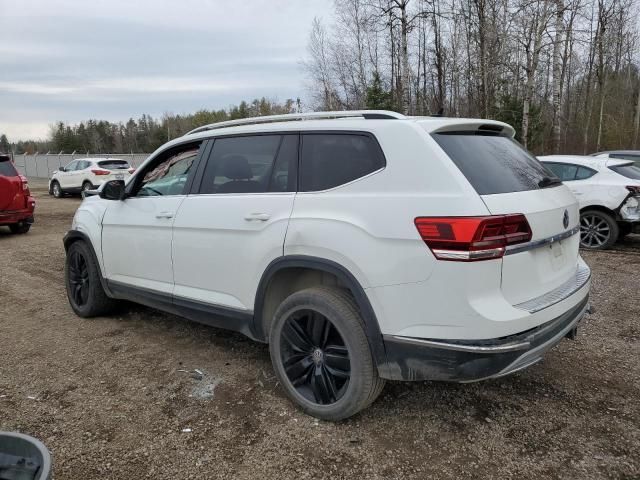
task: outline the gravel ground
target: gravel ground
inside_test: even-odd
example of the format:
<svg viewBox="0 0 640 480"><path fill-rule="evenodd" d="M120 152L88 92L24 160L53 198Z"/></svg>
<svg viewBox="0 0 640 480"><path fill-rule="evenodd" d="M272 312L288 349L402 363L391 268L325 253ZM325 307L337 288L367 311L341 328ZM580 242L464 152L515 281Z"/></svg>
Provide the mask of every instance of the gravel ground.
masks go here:
<svg viewBox="0 0 640 480"><path fill-rule="evenodd" d="M539 365L500 380L468 385L437 383L389 383L377 402L358 416L339 424L319 422L299 412L284 396L273 377L267 348L238 335L199 325L143 307L126 305L113 317L87 320L75 316L68 305L63 284L64 252L61 241L80 199L53 200L40 181L33 189L37 198L36 223L28 235L13 237L5 227L0 228L0 430L20 431L41 439L53 453L55 479L326 478L640 478L640 236L631 236L614 251L583 254L594 272L592 302L597 311L583 322L576 341L563 341Z"/></svg>

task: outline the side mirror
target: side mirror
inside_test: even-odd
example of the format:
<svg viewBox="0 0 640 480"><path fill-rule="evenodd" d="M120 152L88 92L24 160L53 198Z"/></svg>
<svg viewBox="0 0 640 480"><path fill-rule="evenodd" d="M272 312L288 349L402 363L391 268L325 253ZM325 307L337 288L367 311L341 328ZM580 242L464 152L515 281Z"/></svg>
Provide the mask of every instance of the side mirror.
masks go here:
<svg viewBox="0 0 640 480"><path fill-rule="evenodd" d="M59 170L61 172L66 172L66 168L64 167L60 167Z"/></svg>
<svg viewBox="0 0 640 480"><path fill-rule="evenodd" d="M112 180L107 182L106 182L100 190L100 197L104 199L111 200L123 200L125 196L125 180Z"/></svg>

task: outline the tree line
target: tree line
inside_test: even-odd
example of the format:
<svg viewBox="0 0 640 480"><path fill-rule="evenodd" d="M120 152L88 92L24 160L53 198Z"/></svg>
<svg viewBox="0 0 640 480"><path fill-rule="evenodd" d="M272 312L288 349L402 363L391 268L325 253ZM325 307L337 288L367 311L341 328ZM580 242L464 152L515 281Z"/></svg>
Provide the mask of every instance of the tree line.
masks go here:
<svg viewBox="0 0 640 480"><path fill-rule="evenodd" d="M330 110L369 108L390 109L413 115L441 114L454 117L482 117L505 121L516 127L518 140L535 153L586 153L611 148L639 148L640 100L638 5L631 0L336 0L331 21L313 20L308 47L308 57L304 64L315 109Z"/></svg>
<svg viewBox="0 0 640 480"><path fill-rule="evenodd" d="M7 152L11 151L15 154L32 154L37 152L72 153L150 153L169 140L176 138L199 126L222 121L258 116L293 113L301 109L300 100L289 99L282 103L261 97L250 102L243 101L238 105L232 106L227 109L213 110L200 110L192 114L165 114L159 119L146 114L137 119L130 118L126 123L101 120L90 120L71 125L59 122L51 126L49 138L43 141L20 141L11 144L4 134L0 135L0 152Z"/></svg>

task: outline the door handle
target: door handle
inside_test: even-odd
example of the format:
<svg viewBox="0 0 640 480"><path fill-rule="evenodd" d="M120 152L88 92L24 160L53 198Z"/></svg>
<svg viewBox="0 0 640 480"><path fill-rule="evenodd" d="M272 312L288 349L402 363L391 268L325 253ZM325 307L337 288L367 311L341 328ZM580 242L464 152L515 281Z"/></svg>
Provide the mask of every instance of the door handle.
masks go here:
<svg viewBox="0 0 640 480"><path fill-rule="evenodd" d="M173 218L173 213L169 212L161 212L156 215L157 220L158 219L169 219Z"/></svg>
<svg viewBox="0 0 640 480"><path fill-rule="evenodd" d="M270 219L270 215L265 213L252 213L247 215L243 218L247 221L257 221L255 220L262 221L266 221Z"/></svg>

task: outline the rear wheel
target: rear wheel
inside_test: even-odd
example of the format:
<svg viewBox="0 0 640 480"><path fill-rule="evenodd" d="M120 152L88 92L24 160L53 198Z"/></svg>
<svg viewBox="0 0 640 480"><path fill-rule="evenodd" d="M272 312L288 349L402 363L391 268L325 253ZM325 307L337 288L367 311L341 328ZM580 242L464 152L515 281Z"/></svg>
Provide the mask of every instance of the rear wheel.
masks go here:
<svg viewBox="0 0 640 480"><path fill-rule="evenodd" d="M65 282L69 303L76 314L82 317L92 317L107 314L112 310L116 302L106 295L101 283L99 267L85 242L77 241L68 248L65 266Z"/></svg>
<svg viewBox="0 0 640 480"><path fill-rule="evenodd" d="M87 181L85 181L82 185L82 192L85 192L93 189L93 186L91 182Z"/></svg>
<svg viewBox="0 0 640 480"><path fill-rule="evenodd" d="M613 217L605 212L597 210L587 210L581 214L580 225L580 243L582 247L590 249L608 249L616 242L619 236L619 228L617 223Z"/></svg>
<svg viewBox="0 0 640 480"><path fill-rule="evenodd" d="M15 224L9 225L10 230L14 234L25 234L30 231L31 225L32 224L25 222L20 222Z"/></svg>
<svg viewBox="0 0 640 480"><path fill-rule="evenodd" d="M276 374L287 395L307 413L321 419L335 421L350 417L372 403L382 391L384 380L379 378L358 310L351 297L343 290L326 287L314 287L297 292L285 299L276 311L270 330L270 352Z"/></svg>
<svg viewBox="0 0 640 480"><path fill-rule="evenodd" d="M63 196L63 192L58 182L54 181L51 185L51 189L52 193L55 198L60 198Z"/></svg>

